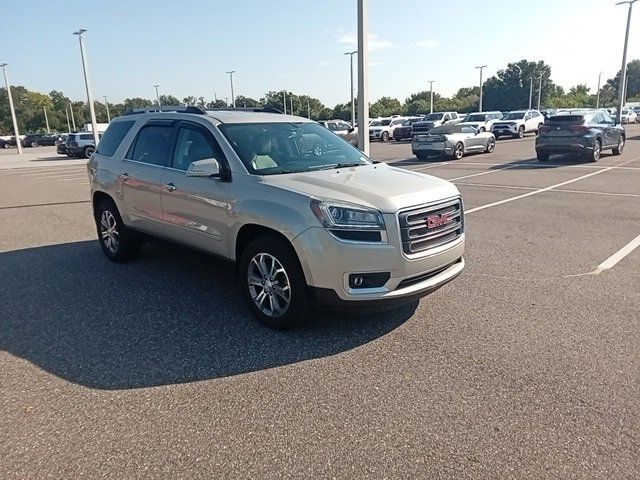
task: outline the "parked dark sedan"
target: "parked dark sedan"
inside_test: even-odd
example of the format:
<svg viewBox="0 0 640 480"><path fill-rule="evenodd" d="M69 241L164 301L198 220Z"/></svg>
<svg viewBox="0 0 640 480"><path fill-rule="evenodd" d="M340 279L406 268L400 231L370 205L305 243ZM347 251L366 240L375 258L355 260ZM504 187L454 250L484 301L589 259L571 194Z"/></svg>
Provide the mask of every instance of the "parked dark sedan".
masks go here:
<svg viewBox="0 0 640 480"><path fill-rule="evenodd" d="M624 128L620 125L606 113L602 111L586 112L587 113L551 116L539 129L539 134L536 140L536 153L539 161L547 161L552 154L577 154L591 161L598 161L603 150L611 149L614 155L620 155L625 147L626 136Z"/></svg>
<svg viewBox="0 0 640 480"><path fill-rule="evenodd" d="M423 117L416 117L414 118L410 118L408 119L394 130L393 135L394 140L399 142L405 139L412 139L412 124L418 121L421 121Z"/></svg>
<svg viewBox="0 0 640 480"><path fill-rule="evenodd" d="M55 142L58 137L54 135L48 134L28 134L22 141L22 146L25 147L51 146L55 146Z"/></svg>
<svg viewBox="0 0 640 480"><path fill-rule="evenodd" d="M14 147L16 147L16 141L14 136L13 136L6 140L4 140L0 139L0 148L4 148L6 149Z"/></svg>

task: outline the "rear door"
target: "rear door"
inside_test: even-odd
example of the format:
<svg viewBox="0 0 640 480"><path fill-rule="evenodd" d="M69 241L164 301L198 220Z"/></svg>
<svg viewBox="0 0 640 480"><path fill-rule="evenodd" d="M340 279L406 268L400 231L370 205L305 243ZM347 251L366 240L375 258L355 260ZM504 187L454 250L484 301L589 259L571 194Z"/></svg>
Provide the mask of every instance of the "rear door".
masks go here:
<svg viewBox="0 0 640 480"><path fill-rule="evenodd" d="M160 197L162 176L168 163L170 154L173 150L175 130L173 121L150 121L139 130L122 163L118 175L124 211L128 219L128 224L136 229L163 237L162 216L162 210Z"/></svg>
<svg viewBox="0 0 640 480"><path fill-rule="evenodd" d="M209 130L204 126L190 122L180 122L177 127L175 147L172 153L170 164L163 172L160 194L165 225L165 234L170 240L204 250L226 258L229 254L227 232L228 228L229 198L230 182L218 178L206 177L190 177L186 175L189 165L198 160L215 158L223 170L228 171L228 165L219 145Z"/></svg>
<svg viewBox="0 0 640 480"><path fill-rule="evenodd" d="M603 146L608 147L612 147L617 145L619 140L619 130L613 126L613 120L606 114L601 112L596 115L596 118L600 128L602 128L603 134Z"/></svg>

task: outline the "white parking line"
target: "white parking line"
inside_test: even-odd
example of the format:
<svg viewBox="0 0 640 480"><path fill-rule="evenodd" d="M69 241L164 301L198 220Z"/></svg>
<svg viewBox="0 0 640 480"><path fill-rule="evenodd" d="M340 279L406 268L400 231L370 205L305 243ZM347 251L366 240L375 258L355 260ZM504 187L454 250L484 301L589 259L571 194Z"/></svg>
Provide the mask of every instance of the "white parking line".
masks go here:
<svg viewBox="0 0 640 480"><path fill-rule="evenodd" d="M57 173L52 173L42 174L34 175L36 174L26 175L22 175L19 177L30 177L33 179L47 179L60 178L72 176L76 176L81 175L85 173L84 171L77 171L79 172Z"/></svg>
<svg viewBox="0 0 640 480"><path fill-rule="evenodd" d="M598 274L604 271L612 268L624 258L634 251L640 244L640 235L636 237L623 247L599 265L595 271L590 274Z"/></svg>
<svg viewBox="0 0 640 480"><path fill-rule="evenodd" d="M66 178L56 179L56 181L61 182L68 181L72 181L83 180L87 178L86 176L75 176L77 177L70 178Z"/></svg>
<svg viewBox="0 0 640 480"><path fill-rule="evenodd" d="M578 177L574 179L570 180L546 187L538 189L513 197L494 202L488 204L473 208L467 211L466 214L472 213L496 206L508 203L552 190L593 176L601 174L614 169L616 167L607 167L607 168ZM621 166L637 160L638 159L632 159L617 165Z"/></svg>
<svg viewBox="0 0 640 480"><path fill-rule="evenodd" d="M640 194L617 193L607 192L587 191L563 189L552 189L553 192L569 193L586 194L611 196L640 198ZM510 185L483 184L463 182L453 182L457 185L475 187L483 187L503 189L529 190L530 191L536 190L539 187L510 186Z"/></svg>
<svg viewBox="0 0 640 480"><path fill-rule="evenodd" d="M511 165L510 166L506 166L503 168L498 168L478 173L462 176L449 179L447 180L452 182L458 180L475 177L489 174L505 170L513 169L517 168L517 166Z"/></svg>

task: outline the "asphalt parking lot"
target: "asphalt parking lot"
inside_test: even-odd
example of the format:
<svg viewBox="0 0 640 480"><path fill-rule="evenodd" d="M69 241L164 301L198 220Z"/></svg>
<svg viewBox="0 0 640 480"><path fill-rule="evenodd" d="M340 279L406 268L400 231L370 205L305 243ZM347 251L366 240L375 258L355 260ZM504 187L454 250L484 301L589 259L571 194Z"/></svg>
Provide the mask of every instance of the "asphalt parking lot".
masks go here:
<svg viewBox="0 0 640 480"><path fill-rule="evenodd" d="M88 185L83 161L55 157L54 149L40 149L51 159L2 164L7 152L0 150L0 477L4 479L45 478L341 478L640 479L640 248L632 250L640 235L640 126L630 126L623 156L606 155L596 164L556 156L544 165L536 162L532 138L498 141L495 153L471 155L459 160L415 161L407 144L373 144L373 158L448 179L461 189L467 213L467 269L458 279L417 304L396 311L356 316L321 314L305 327L286 332L273 332L253 321L237 290L233 267L198 254L147 245L136 262L120 266L105 259L97 244L88 201Z"/></svg>

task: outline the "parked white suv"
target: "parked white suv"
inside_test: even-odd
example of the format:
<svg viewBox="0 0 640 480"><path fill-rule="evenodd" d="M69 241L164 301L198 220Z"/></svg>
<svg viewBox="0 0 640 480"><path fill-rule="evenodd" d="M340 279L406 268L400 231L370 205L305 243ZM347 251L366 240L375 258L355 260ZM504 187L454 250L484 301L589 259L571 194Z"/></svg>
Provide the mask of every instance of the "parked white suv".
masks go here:
<svg viewBox="0 0 640 480"><path fill-rule="evenodd" d="M371 140L380 140L385 142L392 138L396 128L402 125L407 120L405 117L393 116L395 117L375 119L370 122L369 127L369 136Z"/></svg>
<svg viewBox="0 0 640 480"><path fill-rule="evenodd" d="M370 306L379 307L414 301L444 285L462 272L465 236L462 198L456 187L445 180L375 162L333 133L310 119L262 111L205 111L195 107L155 107L155 111L135 110L113 120L88 164L93 210L101 247L108 258L117 262L133 259L145 238L157 237L222 257L237 263L242 291L253 314L272 328L284 328L306 318L310 305L349 307Z"/></svg>
<svg viewBox="0 0 640 480"><path fill-rule="evenodd" d="M502 112L496 111L491 111L487 112L483 112L469 113L459 125L470 126L481 132L491 132L493 124L503 118Z"/></svg>
<svg viewBox="0 0 640 480"><path fill-rule="evenodd" d="M522 138L527 133L537 133L540 127L544 124L545 118L538 110L520 110L518 111L512 111L504 115L501 120L494 123L491 130L496 138L507 135L517 138Z"/></svg>

